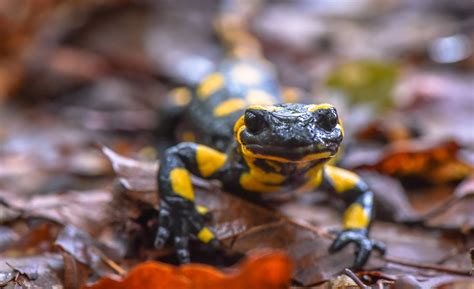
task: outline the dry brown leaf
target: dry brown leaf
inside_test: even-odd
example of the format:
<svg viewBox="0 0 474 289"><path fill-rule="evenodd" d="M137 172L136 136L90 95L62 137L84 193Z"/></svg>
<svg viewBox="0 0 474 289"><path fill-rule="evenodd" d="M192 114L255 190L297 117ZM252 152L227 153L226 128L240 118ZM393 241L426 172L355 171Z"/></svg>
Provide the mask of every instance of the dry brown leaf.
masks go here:
<svg viewBox="0 0 474 289"><path fill-rule="evenodd" d="M101 276L112 273L104 259L109 260L109 259L104 251L111 252L111 250L91 237L88 233L81 230L71 225L66 225L59 234L55 242L55 245L59 246L64 252L66 262L71 257L82 264L93 270L93 272Z"/></svg>
<svg viewBox="0 0 474 289"><path fill-rule="evenodd" d="M10 192L5 199L12 208L16 209L21 217L26 219L31 218L41 218L49 220L62 225L72 224L94 235L102 231L103 227L107 223L109 215L108 206L112 199L112 194L104 190L98 190L94 191L74 191L63 194L51 195L39 195L28 199L21 197L16 197Z"/></svg>
<svg viewBox="0 0 474 289"><path fill-rule="evenodd" d="M57 286L63 286L59 276L63 267L63 262L62 257L58 254L43 254L37 256L13 258L1 258L0 267L0 284L6 288L54 288Z"/></svg>
<svg viewBox="0 0 474 289"><path fill-rule="evenodd" d="M369 154L373 157L351 156L352 159L357 159L359 163L352 162L347 164L354 169L366 169L375 170L383 174L400 178L416 178L437 184L461 180L470 175L474 170L471 165L458 157L460 147L458 143L452 140L442 141L444 142L411 141L394 143L375 156L373 152L366 152L363 154ZM369 158L370 163L366 162Z"/></svg>
<svg viewBox="0 0 474 289"><path fill-rule="evenodd" d="M474 215L472 212L472 208L474 208L474 177L471 177L460 184L456 189L451 197L444 201L444 203L432 209L423 216L426 225L430 227L449 229L458 229L462 232L467 233L474 228Z"/></svg>

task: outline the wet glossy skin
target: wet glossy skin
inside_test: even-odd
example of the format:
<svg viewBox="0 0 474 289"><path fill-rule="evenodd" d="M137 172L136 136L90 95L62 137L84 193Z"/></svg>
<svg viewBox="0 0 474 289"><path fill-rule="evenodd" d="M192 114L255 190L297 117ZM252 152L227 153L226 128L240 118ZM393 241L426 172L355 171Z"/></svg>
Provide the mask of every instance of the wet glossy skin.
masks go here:
<svg viewBox="0 0 474 289"><path fill-rule="evenodd" d="M342 129L335 108L327 104L317 105L308 105L287 103L270 106L252 106L246 110L242 118L236 125L236 139L241 146L243 153L249 155L260 155L267 159L272 159L290 162L298 162L316 159L330 158L336 154L343 137Z"/></svg>
<svg viewBox="0 0 474 289"><path fill-rule="evenodd" d="M373 248L383 251L383 245L367 238L373 211L373 194L355 173L326 164L336 154L343 139L343 129L335 108L328 104L309 105L293 103L275 104L282 102L275 76L271 67L264 63L245 61L225 61L219 71L210 75L190 94L194 96L185 110L188 129L183 135L196 141L181 143L168 149L161 160L158 176L160 199L159 227L155 244L160 249L169 237L173 236L179 261L190 262L188 243L190 236L196 236L201 242L218 244L214 234L204 223L205 209L196 205L190 175L194 174L203 178L220 180L228 192L252 194L269 194L283 191L310 192L319 188L337 194L347 201L348 206L343 219L344 230L339 234L329 250L335 251L352 242L357 245L355 267L364 266Z"/></svg>

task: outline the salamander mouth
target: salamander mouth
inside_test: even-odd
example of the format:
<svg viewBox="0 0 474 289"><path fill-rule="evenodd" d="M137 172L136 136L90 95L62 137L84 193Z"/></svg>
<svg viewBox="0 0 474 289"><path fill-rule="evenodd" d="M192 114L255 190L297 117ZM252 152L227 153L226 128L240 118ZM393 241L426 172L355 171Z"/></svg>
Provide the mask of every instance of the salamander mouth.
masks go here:
<svg viewBox="0 0 474 289"><path fill-rule="evenodd" d="M242 146L244 149L244 153L254 154L255 155L262 158L267 158L271 159L272 157L285 159L291 161L310 160L331 158L337 153L338 149L338 144L332 144L322 145L317 143L304 146L289 147L269 146L257 144L243 144Z"/></svg>

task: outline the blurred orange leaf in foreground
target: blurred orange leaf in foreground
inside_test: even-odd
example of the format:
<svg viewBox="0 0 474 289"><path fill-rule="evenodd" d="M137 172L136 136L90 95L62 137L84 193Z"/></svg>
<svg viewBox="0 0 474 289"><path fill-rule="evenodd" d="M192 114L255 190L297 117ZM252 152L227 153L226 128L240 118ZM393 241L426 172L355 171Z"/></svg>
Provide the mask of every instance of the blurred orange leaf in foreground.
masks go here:
<svg viewBox="0 0 474 289"><path fill-rule="evenodd" d="M289 288L289 284L292 271L291 261L284 253L278 252L263 252L251 255L235 269L228 273L224 273L217 270L213 267L201 264L188 264L177 267L168 264L151 261L140 264L132 269L123 280L119 281L108 278L103 278L90 287L83 287L83 289L166 289L170 288L177 289L235 289L239 288L254 289L278 289Z"/></svg>

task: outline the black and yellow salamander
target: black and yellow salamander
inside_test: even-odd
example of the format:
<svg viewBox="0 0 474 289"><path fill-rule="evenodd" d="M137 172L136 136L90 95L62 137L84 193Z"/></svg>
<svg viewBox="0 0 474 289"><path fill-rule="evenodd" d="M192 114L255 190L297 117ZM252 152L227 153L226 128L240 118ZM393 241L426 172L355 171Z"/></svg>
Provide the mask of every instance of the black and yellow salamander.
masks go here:
<svg viewBox="0 0 474 289"><path fill-rule="evenodd" d="M323 189L341 196L348 204L343 219L343 228L329 249L336 252L351 242L357 246L354 267L359 268L365 264L372 250L384 251L384 245L368 237L373 211L373 194L366 185L355 173L328 164L329 160L337 153L344 134L341 122L335 108L329 104L315 104L283 103L280 91L274 70L267 61L231 59L223 62L217 71L207 76L193 91L180 88L170 93L179 105L187 103L186 119L194 136L194 142L183 142L166 150L162 158L158 175L160 201L158 229L154 245L160 249L171 235L174 239L177 255L180 262L189 262L188 240L192 236L205 243L217 243L214 233L206 226L202 208L195 203L191 174L207 179L217 179L221 181L225 190L229 192L251 194L269 194L281 191L308 192Z"/></svg>
<svg viewBox="0 0 474 289"><path fill-rule="evenodd" d="M384 252L384 245L369 238L369 230L373 214L373 193L355 173L327 164L336 155L343 138L343 128L335 108L328 104L311 104L285 103L274 68L264 59L260 43L246 28L252 13L248 13L240 1L222 0L215 22L216 33L230 56L227 60L223 61L217 70L205 77L195 89L177 88L170 95L170 99L177 109L171 109L171 114L181 112L187 125L185 138L193 142L183 142L166 150L162 157L158 174L158 184L160 203L155 247L161 248L169 238L173 237L178 259L182 264L190 261L188 246L190 236L204 243L218 245L215 235L205 224L206 209L195 204L191 174L207 179L217 179L221 181L225 190L236 194L248 196L264 196L281 192L309 192L321 189L334 193L346 201L348 205L343 218L343 230L339 233L329 249L336 252L352 242L357 246L354 267L359 268L365 264L373 250Z"/></svg>

